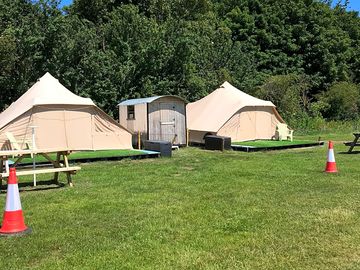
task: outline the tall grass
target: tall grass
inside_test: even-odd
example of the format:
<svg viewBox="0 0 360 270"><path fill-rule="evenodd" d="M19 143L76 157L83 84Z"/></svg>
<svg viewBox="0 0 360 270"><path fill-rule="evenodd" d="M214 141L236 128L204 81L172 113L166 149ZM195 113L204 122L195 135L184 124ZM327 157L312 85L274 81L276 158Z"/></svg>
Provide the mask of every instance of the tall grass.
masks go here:
<svg viewBox="0 0 360 270"><path fill-rule="evenodd" d="M336 133L340 134L349 133L360 130L360 120L346 121L327 121L321 117L315 118L307 117L297 122L294 126L296 132L300 135L323 134Z"/></svg>

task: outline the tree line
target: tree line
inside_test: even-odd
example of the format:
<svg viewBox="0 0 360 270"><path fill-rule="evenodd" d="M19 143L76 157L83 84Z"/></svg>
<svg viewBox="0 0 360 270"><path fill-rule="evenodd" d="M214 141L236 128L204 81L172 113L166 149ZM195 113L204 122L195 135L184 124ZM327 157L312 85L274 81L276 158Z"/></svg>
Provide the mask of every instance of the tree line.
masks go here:
<svg viewBox="0 0 360 270"><path fill-rule="evenodd" d="M96 104L108 113L116 117L116 104L125 99L168 94L180 95L189 101L195 101L212 91L226 80L244 92L273 101L286 120L295 123L304 116L343 120L358 118L360 113L360 19L358 13L346 11L347 3L339 2L332 8L332 1L320 0L134 0L76 0L68 7L60 9L58 0L0 0L0 112L19 97L47 71L56 77L68 89L79 95L92 98Z"/></svg>

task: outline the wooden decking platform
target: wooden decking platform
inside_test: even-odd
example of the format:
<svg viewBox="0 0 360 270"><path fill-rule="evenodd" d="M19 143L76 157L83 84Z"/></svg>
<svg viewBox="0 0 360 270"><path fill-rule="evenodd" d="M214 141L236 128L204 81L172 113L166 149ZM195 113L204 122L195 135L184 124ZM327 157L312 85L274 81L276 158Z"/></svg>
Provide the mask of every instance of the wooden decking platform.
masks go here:
<svg viewBox="0 0 360 270"><path fill-rule="evenodd" d="M252 146L240 145L231 145L232 149L235 151L251 152L262 151L282 150L287 149L303 148L310 147L323 146L325 142L321 141L320 142L316 142L307 144L287 145L281 146L261 147Z"/></svg>

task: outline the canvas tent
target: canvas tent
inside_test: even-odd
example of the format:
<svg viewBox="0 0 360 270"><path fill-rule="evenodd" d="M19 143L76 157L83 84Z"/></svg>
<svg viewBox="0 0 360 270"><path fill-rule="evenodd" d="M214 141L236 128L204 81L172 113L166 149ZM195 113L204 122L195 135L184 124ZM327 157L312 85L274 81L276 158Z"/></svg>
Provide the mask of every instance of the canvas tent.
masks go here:
<svg viewBox="0 0 360 270"><path fill-rule="evenodd" d="M189 142L203 143L205 135L210 134L231 137L232 141L241 141L261 139L271 139L275 136L276 124L285 122L277 111L275 106L272 102L259 99L240 91L229 83L225 82L217 89L205 97L195 102L188 104L186 108L187 112L187 121L189 132Z"/></svg>
<svg viewBox="0 0 360 270"><path fill-rule="evenodd" d="M0 149L9 149L10 147L6 133L10 132L21 146L24 142L32 140L32 126L35 126L35 144L38 149L50 149L61 148L65 150L89 150L112 149L131 149L131 134L114 120L95 105L91 99L79 97L71 92L62 85L51 74L47 73L16 101L0 114Z"/></svg>

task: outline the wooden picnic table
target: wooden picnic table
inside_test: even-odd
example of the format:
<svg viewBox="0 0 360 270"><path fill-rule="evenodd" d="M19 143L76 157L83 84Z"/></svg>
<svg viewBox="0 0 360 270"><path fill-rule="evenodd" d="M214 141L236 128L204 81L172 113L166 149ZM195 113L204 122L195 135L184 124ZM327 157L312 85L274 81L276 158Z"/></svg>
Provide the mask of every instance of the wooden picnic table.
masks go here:
<svg viewBox="0 0 360 270"><path fill-rule="evenodd" d="M358 143L359 137L360 139L360 134L359 132L355 132L354 134L353 132L354 138L355 139L351 142L347 142L343 143L347 146L350 146L348 150L348 153L351 153L353 150L355 146L360 146L360 143Z"/></svg>
<svg viewBox="0 0 360 270"><path fill-rule="evenodd" d="M0 166L1 170L0 177L0 185L3 179L9 177L9 168L8 163L9 159L15 159L15 162L10 166L15 167L26 157L34 157L34 155L40 155L44 157L49 162L49 166L45 167L37 168L17 168L16 176L27 175L33 175L47 173L54 173L54 179L55 183L58 183L58 177L60 172L66 173L69 186L73 186L71 175L75 173L82 168L78 166L69 166L68 156L70 155L71 151L58 148L60 149L42 149L20 150L12 150L0 151ZM52 152L56 154L56 159L53 159L51 156Z"/></svg>

